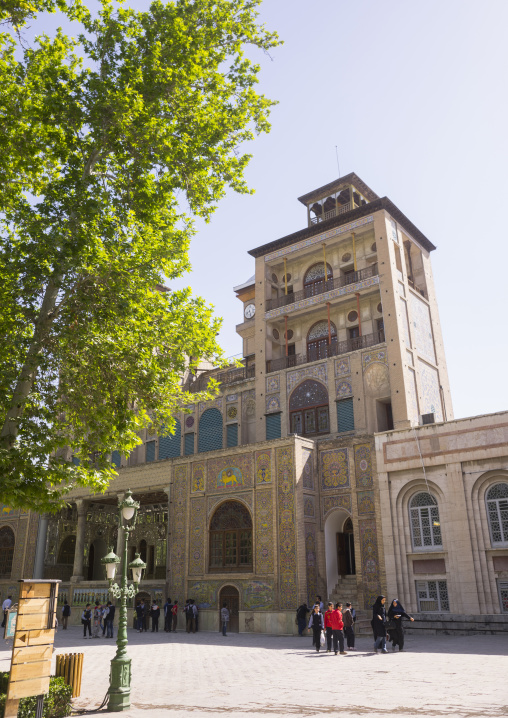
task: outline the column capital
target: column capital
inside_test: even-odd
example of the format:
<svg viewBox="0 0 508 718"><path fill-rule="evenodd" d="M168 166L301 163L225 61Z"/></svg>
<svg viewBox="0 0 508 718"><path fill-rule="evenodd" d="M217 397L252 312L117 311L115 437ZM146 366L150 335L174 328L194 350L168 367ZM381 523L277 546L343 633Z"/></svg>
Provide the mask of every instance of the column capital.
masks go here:
<svg viewBox="0 0 508 718"><path fill-rule="evenodd" d="M89 499L75 499L74 502L76 505L77 510L78 514L78 517L85 514L89 505L90 501Z"/></svg>

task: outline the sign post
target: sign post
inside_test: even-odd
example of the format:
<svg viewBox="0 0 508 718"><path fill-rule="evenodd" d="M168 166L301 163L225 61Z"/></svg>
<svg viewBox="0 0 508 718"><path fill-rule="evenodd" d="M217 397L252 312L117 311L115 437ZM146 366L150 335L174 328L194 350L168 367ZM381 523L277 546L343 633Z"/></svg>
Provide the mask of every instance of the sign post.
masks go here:
<svg viewBox="0 0 508 718"><path fill-rule="evenodd" d="M50 673L54 639L59 579L50 581L21 579L20 595L13 644L13 648L5 708L4 718L16 718L20 699L32 696L38 696L37 714L42 715L43 696L49 689Z"/></svg>

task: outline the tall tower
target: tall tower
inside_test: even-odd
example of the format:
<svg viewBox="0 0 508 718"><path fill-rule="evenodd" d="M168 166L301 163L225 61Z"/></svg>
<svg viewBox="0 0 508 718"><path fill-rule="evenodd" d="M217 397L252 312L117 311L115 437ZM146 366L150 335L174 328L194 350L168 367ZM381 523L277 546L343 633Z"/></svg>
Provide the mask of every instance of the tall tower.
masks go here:
<svg viewBox="0 0 508 718"><path fill-rule="evenodd" d="M453 418L450 392L430 259L434 246L387 197L380 198L353 172L298 198L307 209L307 228L250 250L256 261L254 278L234 289L244 305L244 322L236 328L244 341L244 354L256 368L256 441L297 433L311 438L383 431Z"/></svg>

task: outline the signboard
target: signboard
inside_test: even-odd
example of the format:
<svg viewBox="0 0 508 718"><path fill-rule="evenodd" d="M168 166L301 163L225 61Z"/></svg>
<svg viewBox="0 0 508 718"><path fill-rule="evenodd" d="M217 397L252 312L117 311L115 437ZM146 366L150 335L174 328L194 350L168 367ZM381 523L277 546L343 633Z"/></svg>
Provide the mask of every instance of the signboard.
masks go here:
<svg viewBox="0 0 508 718"><path fill-rule="evenodd" d="M58 589L58 581L21 580L20 596L15 623L13 649L4 718L10 718L17 715L19 699L31 696L38 696L42 704L42 696L49 691L50 673L54 639Z"/></svg>
<svg viewBox="0 0 508 718"><path fill-rule="evenodd" d="M11 639L14 637L15 633L17 614L17 604L8 609L6 622L4 632L4 639Z"/></svg>

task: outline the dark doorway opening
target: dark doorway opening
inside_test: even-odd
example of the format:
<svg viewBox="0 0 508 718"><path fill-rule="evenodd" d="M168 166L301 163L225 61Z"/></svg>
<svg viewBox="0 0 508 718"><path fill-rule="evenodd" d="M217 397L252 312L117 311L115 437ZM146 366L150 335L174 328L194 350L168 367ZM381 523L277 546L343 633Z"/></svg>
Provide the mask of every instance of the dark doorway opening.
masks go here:
<svg viewBox="0 0 508 718"><path fill-rule="evenodd" d="M356 574L353 525L351 519L347 519L344 525L343 532L336 534L337 544L337 556L338 574L341 576Z"/></svg>
<svg viewBox="0 0 508 718"><path fill-rule="evenodd" d="M221 609L226 602L230 617L228 627L228 632L239 632L239 592L234 586L225 586L220 590L219 605L219 630L221 630L220 608Z"/></svg>

